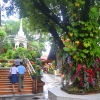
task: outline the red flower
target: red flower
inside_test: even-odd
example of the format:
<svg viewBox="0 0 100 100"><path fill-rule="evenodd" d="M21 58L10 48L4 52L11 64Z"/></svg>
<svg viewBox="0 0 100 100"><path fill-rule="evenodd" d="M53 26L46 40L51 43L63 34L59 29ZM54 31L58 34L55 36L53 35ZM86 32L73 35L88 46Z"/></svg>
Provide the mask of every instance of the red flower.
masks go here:
<svg viewBox="0 0 100 100"><path fill-rule="evenodd" d="M90 76L88 79L88 83L91 83L92 82L92 78Z"/></svg>
<svg viewBox="0 0 100 100"><path fill-rule="evenodd" d="M83 87L84 85L82 81L83 80L81 76L80 79L80 86Z"/></svg>
<svg viewBox="0 0 100 100"><path fill-rule="evenodd" d="M81 63L80 65L79 63L76 70L76 73L80 73L79 72L82 67Z"/></svg>
<svg viewBox="0 0 100 100"><path fill-rule="evenodd" d="M94 73L92 69L88 68L90 69L87 69L88 76L90 77L90 76L94 77Z"/></svg>
<svg viewBox="0 0 100 100"><path fill-rule="evenodd" d="M99 68L96 70L100 72L100 68Z"/></svg>
<svg viewBox="0 0 100 100"><path fill-rule="evenodd" d="M89 83L93 83L93 79L95 74L92 69L88 68L90 69L87 69L88 82Z"/></svg>

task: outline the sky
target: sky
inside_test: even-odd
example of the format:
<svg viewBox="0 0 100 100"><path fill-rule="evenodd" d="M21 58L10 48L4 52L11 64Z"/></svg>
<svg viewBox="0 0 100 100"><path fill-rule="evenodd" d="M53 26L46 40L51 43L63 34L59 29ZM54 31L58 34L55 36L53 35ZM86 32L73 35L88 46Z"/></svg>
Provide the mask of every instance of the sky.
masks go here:
<svg viewBox="0 0 100 100"><path fill-rule="evenodd" d="M7 7L5 6L9 5L9 1L7 4L4 4L2 0L0 0L0 3L2 8L1 12L1 16L2 18L0 19L4 20L8 20L11 19L18 20L18 16L19 15L15 14L14 15L9 17L10 18L7 18L6 13L3 7L3 6ZM1 8L0 7L0 9L1 9Z"/></svg>
<svg viewBox="0 0 100 100"><path fill-rule="evenodd" d="M47 49L46 52L42 52L44 56L45 55L48 55L50 51L51 47L50 48L49 42L45 42L45 48Z"/></svg>

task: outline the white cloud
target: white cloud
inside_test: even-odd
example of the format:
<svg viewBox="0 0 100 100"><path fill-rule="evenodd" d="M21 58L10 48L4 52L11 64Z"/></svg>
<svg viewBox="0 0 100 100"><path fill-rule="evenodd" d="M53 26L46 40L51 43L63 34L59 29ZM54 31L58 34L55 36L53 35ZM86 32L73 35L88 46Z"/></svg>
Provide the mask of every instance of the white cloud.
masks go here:
<svg viewBox="0 0 100 100"><path fill-rule="evenodd" d="M0 0L0 4L1 4L0 9L1 9L1 20L18 20L19 19L19 13L13 13L13 15L11 15L11 16L7 17L7 15L6 15L5 7L7 7L8 5L10 5L10 1L8 1L8 3L4 3L2 0ZM17 12L19 11L17 10ZM14 12L16 12L15 10ZM16 9L15 9L16 10Z"/></svg>

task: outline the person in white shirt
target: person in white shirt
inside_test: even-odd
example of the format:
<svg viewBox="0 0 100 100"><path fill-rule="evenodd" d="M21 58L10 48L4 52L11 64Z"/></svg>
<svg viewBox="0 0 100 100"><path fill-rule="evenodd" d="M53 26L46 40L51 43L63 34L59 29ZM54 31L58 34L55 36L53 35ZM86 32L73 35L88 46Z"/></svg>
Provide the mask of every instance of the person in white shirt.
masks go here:
<svg viewBox="0 0 100 100"><path fill-rule="evenodd" d="M14 94L15 90L14 88L15 86L14 87L15 83L18 83L18 77L17 73L18 75L18 70L15 65L14 63L12 66L12 68L11 66L9 73L10 71L10 77L11 75L10 81L12 84L12 90Z"/></svg>

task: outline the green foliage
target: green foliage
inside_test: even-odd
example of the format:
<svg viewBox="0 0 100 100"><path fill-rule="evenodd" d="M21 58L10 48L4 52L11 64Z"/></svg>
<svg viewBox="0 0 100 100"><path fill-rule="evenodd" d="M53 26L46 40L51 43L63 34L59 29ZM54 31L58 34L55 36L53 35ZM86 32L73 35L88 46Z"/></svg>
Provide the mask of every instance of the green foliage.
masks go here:
<svg viewBox="0 0 100 100"><path fill-rule="evenodd" d="M17 21L11 20L7 20L5 21L5 20L1 22L4 24L5 31L7 34L8 35L16 35L18 32L20 24L20 21L18 19Z"/></svg>
<svg viewBox="0 0 100 100"><path fill-rule="evenodd" d="M53 74L54 73L54 69L50 67L49 70L49 72L47 73Z"/></svg>
<svg viewBox="0 0 100 100"><path fill-rule="evenodd" d="M69 42L66 42L65 45L64 49L63 47L64 51L69 52L70 55L74 55L72 54L77 51L75 50L77 49L75 45Z"/></svg>
<svg viewBox="0 0 100 100"><path fill-rule="evenodd" d="M5 40L2 46L2 49L3 47L5 51L3 52L6 53L10 48L10 50L14 50L13 49L12 43L9 43L6 41Z"/></svg>
<svg viewBox="0 0 100 100"><path fill-rule="evenodd" d="M36 76L37 78L37 73L36 72L32 72L31 74L30 72L30 76Z"/></svg>
<svg viewBox="0 0 100 100"><path fill-rule="evenodd" d="M63 43L65 44L64 51L65 51L72 55L75 61L88 62L89 64L90 58L93 62L93 58L96 57L100 57L100 51L99 53L100 46L98 45L100 40L99 38L100 38L99 34L100 34L99 28L99 24L97 20L98 20L99 16L99 11L98 13L99 9L98 6L100 5L96 4L98 5L94 5L92 6L91 4L90 10L88 14L89 15L89 19L87 21L83 21L79 19L82 18L81 17L81 13L79 11L75 12L74 10L79 8L83 9L85 9L81 7L84 6L84 1L78 0L77 0L74 7L72 7L72 15L70 15L70 18L77 17L77 18L77 21L72 22L71 25L73 26L68 26L67 28L69 29L70 33L74 34L70 37L72 38L68 38L68 39L73 42L67 42ZM70 6L74 6L73 5L69 5L68 8L68 10ZM72 2L70 1L69 3L71 4ZM86 59L87 57L88 59L88 60ZM77 16L79 15L80 15L80 16ZM78 17L80 17L80 18L78 18ZM71 18L70 20L72 20ZM64 40L66 41L66 39Z"/></svg>
<svg viewBox="0 0 100 100"><path fill-rule="evenodd" d="M18 49L17 47L15 54L16 56L20 55L22 57L26 52L27 51L26 48L19 47Z"/></svg>
<svg viewBox="0 0 100 100"><path fill-rule="evenodd" d="M13 56L15 52L15 51L8 49L6 53L6 57L9 59L14 58Z"/></svg>
<svg viewBox="0 0 100 100"><path fill-rule="evenodd" d="M98 27L99 27L98 23L99 13L99 2L97 1L91 1L90 5L87 5L89 6L87 10L85 7L87 6L85 4L88 3L84 0L71 0L73 1L67 0L60 1L56 0L58 1L45 0L44 3L50 9L52 14L54 14L59 17L60 13L60 11L59 13L60 7L57 5L61 4L65 7L68 13L65 14L68 15L69 19L69 21L71 25L67 25L68 31L69 31L74 34L70 38L69 36L71 43L67 44L66 42L64 49L65 51L74 56L75 53L78 52L76 56L77 56L81 61L85 59L84 58L88 57L93 58L95 54L96 55L99 56L99 52L95 49L97 48L97 44L94 43L94 41L97 41L96 38L98 36L99 32ZM20 8L23 13L22 15L26 17L27 15L27 19L28 25L30 28L30 30L34 30L38 29L45 30L45 32L46 32L48 28L47 27L52 24L57 27L56 23L53 21L55 20L51 21L53 20L47 17L49 16L45 16L44 13L43 13L34 6L35 4L35 2L30 0L26 0L22 1L17 0L13 2L15 3L15 5ZM40 4L40 1L37 0L36 3L39 4ZM80 44L76 44L76 41L80 42L78 43ZM86 18L84 15L82 14L86 14ZM58 26L62 26L65 24L61 25L61 24ZM85 13L86 9L88 12ZM56 28L59 30L60 30L60 28ZM71 45L71 48L68 47ZM44 24L46 24L45 26L44 28ZM38 50L40 50L41 51L39 47ZM34 48L38 49L35 47L34 47ZM43 43L42 46L43 48ZM64 17L63 15L62 17ZM37 45L36 43L35 45Z"/></svg>
<svg viewBox="0 0 100 100"><path fill-rule="evenodd" d="M36 60L35 62L36 64L41 66L42 65L42 61L40 60Z"/></svg>
<svg viewBox="0 0 100 100"><path fill-rule="evenodd" d="M0 59L6 60L7 58L6 54L2 54L1 56L0 54Z"/></svg>
<svg viewBox="0 0 100 100"><path fill-rule="evenodd" d="M6 35L7 34L3 31L0 31L0 38L4 38Z"/></svg>
<svg viewBox="0 0 100 100"><path fill-rule="evenodd" d="M31 75L32 76L41 76L40 72L41 70L40 66L37 67L36 63L35 65L34 63L33 67L35 71L36 72L32 72Z"/></svg>

